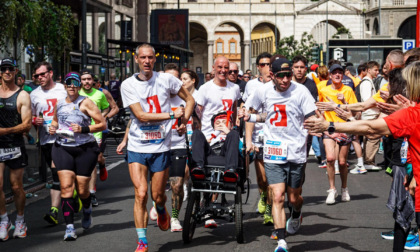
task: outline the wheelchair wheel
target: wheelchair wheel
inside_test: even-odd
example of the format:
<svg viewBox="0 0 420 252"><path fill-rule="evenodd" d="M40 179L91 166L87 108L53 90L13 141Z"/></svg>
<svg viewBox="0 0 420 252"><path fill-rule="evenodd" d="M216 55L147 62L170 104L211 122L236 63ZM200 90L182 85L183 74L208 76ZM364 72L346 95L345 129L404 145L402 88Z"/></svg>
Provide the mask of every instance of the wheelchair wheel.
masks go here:
<svg viewBox="0 0 420 252"><path fill-rule="evenodd" d="M200 209L200 193L198 192L191 192L189 197L188 202L186 209L183 227L182 235L184 243L188 243L192 240L196 226L198 220L197 215Z"/></svg>
<svg viewBox="0 0 420 252"><path fill-rule="evenodd" d="M243 196L242 200L243 204L247 204L249 198L250 192L250 185L251 183L249 178L246 178L245 182L244 183L244 191L242 191L242 198Z"/></svg>
<svg viewBox="0 0 420 252"><path fill-rule="evenodd" d="M235 223L236 239L238 243L242 243L244 242L243 231L243 221L242 202L241 187L239 186L236 187L235 204Z"/></svg>

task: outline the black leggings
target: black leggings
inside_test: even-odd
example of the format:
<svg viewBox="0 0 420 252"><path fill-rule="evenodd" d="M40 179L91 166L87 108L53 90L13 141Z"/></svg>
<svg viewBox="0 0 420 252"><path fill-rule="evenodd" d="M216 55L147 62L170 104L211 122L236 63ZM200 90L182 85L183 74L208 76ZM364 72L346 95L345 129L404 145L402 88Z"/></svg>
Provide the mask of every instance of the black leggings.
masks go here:
<svg viewBox="0 0 420 252"><path fill-rule="evenodd" d="M402 252L404 251L404 247L406 243L407 238L410 231L410 227L406 232L397 222L395 222L394 227L394 237L393 248L393 252Z"/></svg>
<svg viewBox="0 0 420 252"><path fill-rule="evenodd" d="M73 147L63 146L55 142L52 151L52 158L56 167L59 171L64 170L68 170L73 171L76 175L81 176L90 177L92 172L96 165L99 152L99 148L96 142L91 142L78 146Z"/></svg>

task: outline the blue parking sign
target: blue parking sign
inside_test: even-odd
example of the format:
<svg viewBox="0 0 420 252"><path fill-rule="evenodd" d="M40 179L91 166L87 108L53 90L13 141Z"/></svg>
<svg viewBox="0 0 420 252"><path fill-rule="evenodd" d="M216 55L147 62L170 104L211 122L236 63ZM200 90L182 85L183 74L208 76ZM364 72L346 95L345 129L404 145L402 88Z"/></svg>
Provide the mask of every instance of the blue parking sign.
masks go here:
<svg viewBox="0 0 420 252"><path fill-rule="evenodd" d="M403 52L405 52L415 47L415 41L414 39L410 39L408 40L403 40Z"/></svg>

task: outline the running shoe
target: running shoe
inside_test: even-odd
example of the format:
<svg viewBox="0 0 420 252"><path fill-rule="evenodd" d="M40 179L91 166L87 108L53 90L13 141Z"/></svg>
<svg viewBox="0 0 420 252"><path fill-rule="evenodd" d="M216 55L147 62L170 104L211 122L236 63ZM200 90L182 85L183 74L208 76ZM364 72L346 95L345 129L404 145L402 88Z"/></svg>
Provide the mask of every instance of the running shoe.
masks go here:
<svg viewBox="0 0 420 252"><path fill-rule="evenodd" d="M107 180L108 176L108 172L106 168L107 167L104 167L99 169L100 171L100 180L103 181Z"/></svg>
<svg viewBox="0 0 420 252"><path fill-rule="evenodd" d="M99 204L95 193L91 193L91 203L93 207L95 207L99 206Z"/></svg>
<svg viewBox="0 0 420 252"><path fill-rule="evenodd" d="M274 224L274 222L272 216L273 215L264 214L264 218L263 225L270 225Z"/></svg>
<svg viewBox="0 0 420 252"><path fill-rule="evenodd" d="M153 206L150 210L149 214L150 218L152 221L156 221L158 216L155 208L154 203Z"/></svg>
<svg viewBox="0 0 420 252"><path fill-rule="evenodd" d="M27 227L25 222L23 221L16 221L15 224L15 229L13 235L14 238L25 238L27 235Z"/></svg>
<svg viewBox="0 0 420 252"><path fill-rule="evenodd" d="M383 239L390 240L394 240L394 231L392 230L393 231L383 232L382 231L381 236Z"/></svg>
<svg viewBox="0 0 420 252"><path fill-rule="evenodd" d="M169 229L170 225L170 216L166 209L166 205L164 208L164 213L162 214L158 214L157 219L157 224L162 231L167 231Z"/></svg>
<svg viewBox="0 0 420 252"><path fill-rule="evenodd" d="M69 227L67 227L66 230L64 237L64 241L73 241L77 239L76 231L75 228Z"/></svg>
<svg viewBox="0 0 420 252"><path fill-rule="evenodd" d="M148 244L143 242L142 240L141 240L137 242L138 245L136 250L134 251L137 252L147 252L148 250Z"/></svg>
<svg viewBox="0 0 420 252"><path fill-rule="evenodd" d="M9 239L9 235L8 234L10 230L11 230L13 226L10 220L7 222L1 222L0 225L0 240L5 241L7 241Z"/></svg>
<svg viewBox="0 0 420 252"><path fill-rule="evenodd" d="M408 242L407 241L404 248L407 250L414 250L419 251L420 249L419 239L419 235L417 234L414 239Z"/></svg>
<svg viewBox="0 0 420 252"><path fill-rule="evenodd" d="M286 229L287 233L292 234L294 234L300 229L302 221L302 212L301 212L299 217L297 218L293 218L293 213L294 211L293 208L289 218L286 223Z"/></svg>
<svg viewBox="0 0 420 252"><path fill-rule="evenodd" d="M407 237L406 241L413 241L411 240L415 239L415 238L417 234L417 230L418 232L417 228L412 228L414 229L411 229Z"/></svg>
<svg viewBox="0 0 420 252"><path fill-rule="evenodd" d="M171 232L181 232L183 229L181 225L179 220L176 218L171 218Z"/></svg>
<svg viewBox="0 0 420 252"><path fill-rule="evenodd" d="M331 189L327 190L328 195L326 200L326 204L331 205L331 204L335 204L335 199L338 195L337 190L335 189Z"/></svg>
<svg viewBox="0 0 420 252"><path fill-rule="evenodd" d="M51 207L50 211L44 215L44 220L53 225L57 225L58 223L58 209L55 207Z"/></svg>
<svg viewBox="0 0 420 252"><path fill-rule="evenodd" d="M341 191L341 201L344 202L348 202L350 201L350 197L349 192L347 186L346 188L342 188Z"/></svg>
<svg viewBox="0 0 420 252"><path fill-rule="evenodd" d="M373 165L365 165L365 169L369 171L378 171L382 170L382 167Z"/></svg>
<svg viewBox="0 0 420 252"><path fill-rule="evenodd" d="M327 167L327 163L324 161L317 167L322 168L326 168Z"/></svg>
<svg viewBox="0 0 420 252"><path fill-rule="evenodd" d="M357 165L357 164L354 166L356 167L351 170L350 171L351 174L363 174L367 173L367 171L363 165Z"/></svg>
<svg viewBox="0 0 420 252"><path fill-rule="evenodd" d="M274 240L278 240L278 235L276 231L274 230L271 235L270 238L270 239Z"/></svg>
<svg viewBox="0 0 420 252"><path fill-rule="evenodd" d="M278 241L278 245L274 251L275 252L287 252L287 248L288 249L286 241L283 239L279 240Z"/></svg>
<svg viewBox="0 0 420 252"><path fill-rule="evenodd" d="M217 224L214 219L209 219L205 221L205 228L217 228Z"/></svg>
<svg viewBox="0 0 420 252"><path fill-rule="evenodd" d="M92 209L90 206L90 209L83 209L82 225L83 229L89 229L92 223Z"/></svg>
<svg viewBox="0 0 420 252"><path fill-rule="evenodd" d="M266 203L266 197L262 196L264 195L262 194L260 195L260 199L258 203L258 211L260 214L264 214L265 213L267 204Z"/></svg>

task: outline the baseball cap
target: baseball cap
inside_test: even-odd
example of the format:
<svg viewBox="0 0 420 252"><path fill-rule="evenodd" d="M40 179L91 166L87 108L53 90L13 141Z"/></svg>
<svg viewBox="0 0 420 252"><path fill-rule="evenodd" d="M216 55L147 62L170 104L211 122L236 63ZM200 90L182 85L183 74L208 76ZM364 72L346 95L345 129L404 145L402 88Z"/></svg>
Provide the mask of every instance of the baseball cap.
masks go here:
<svg viewBox="0 0 420 252"><path fill-rule="evenodd" d="M310 69L311 71L315 71L319 66L318 64L314 64L312 65L311 65Z"/></svg>
<svg viewBox="0 0 420 252"><path fill-rule="evenodd" d="M354 66L349 66L346 68L350 73L351 75L355 76L356 74L356 70Z"/></svg>
<svg viewBox="0 0 420 252"><path fill-rule="evenodd" d="M239 70L238 76L243 76L243 71L241 70Z"/></svg>
<svg viewBox="0 0 420 252"><path fill-rule="evenodd" d="M333 64L330 68L329 71L331 74L334 70L339 69L344 72L344 70L341 65L337 64Z"/></svg>
<svg viewBox="0 0 420 252"><path fill-rule="evenodd" d="M67 85L71 85L72 83L75 87L79 87L81 86L81 82L80 75L76 72L69 72L65 77L64 83Z"/></svg>
<svg viewBox="0 0 420 252"><path fill-rule="evenodd" d="M15 60L14 60L11 58L7 57L7 58L2 59L0 64L0 68L2 66L12 66L16 67L16 63Z"/></svg>
<svg viewBox="0 0 420 252"><path fill-rule="evenodd" d="M272 67L272 72L275 73L279 72L280 71L291 71L291 62L288 60L284 58L279 58L274 61L273 60Z"/></svg>

